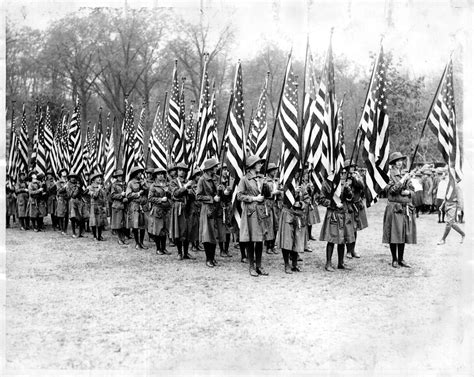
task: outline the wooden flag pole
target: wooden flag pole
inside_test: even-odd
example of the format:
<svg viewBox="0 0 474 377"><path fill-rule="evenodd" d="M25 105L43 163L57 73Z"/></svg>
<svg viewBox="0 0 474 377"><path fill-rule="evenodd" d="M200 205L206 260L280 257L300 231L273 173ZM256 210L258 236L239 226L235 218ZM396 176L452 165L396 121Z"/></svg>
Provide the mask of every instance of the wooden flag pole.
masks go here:
<svg viewBox="0 0 474 377"><path fill-rule="evenodd" d="M283 81L282 86L281 93L278 104L277 109L276 115L274 121L274 126L272 132L272 136L270 140L270 143L267 155L267 159L266 157L263 173L263 176L266 176L267 171L270 157L273 144L273 142L278 121L278 116L280 111L283 94L286 81L286 75L288 67L288 65L290 61L292 53L292 49L288 55L287 63Z"/></svg>

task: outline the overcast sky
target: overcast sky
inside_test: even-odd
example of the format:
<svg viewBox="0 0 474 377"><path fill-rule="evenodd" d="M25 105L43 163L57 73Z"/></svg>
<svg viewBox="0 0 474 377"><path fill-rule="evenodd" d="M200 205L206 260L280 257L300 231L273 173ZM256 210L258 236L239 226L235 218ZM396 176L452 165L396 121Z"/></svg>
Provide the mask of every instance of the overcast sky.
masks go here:
<svg viewBox="0 0 474 377"><path fill-rule="evenodd" d="M377 51L381 35L384 34L384 48L403 58L410 73L415 74L442 72L451 52L460 56L469 44L472 12L467 0L438 1L390 0L368 1L348 0L322 1L312 0L308 8L308 0L255 1L205 0L184 1L100 0L61 1L57 0L6 0L6 15L18 24L44 29L50 22L82 7L108 6L123 7L127 3L129 7L156 6L172 7L185 18L198 22L202 15L204 22L210 22L215 31L228 22L232 22L236 28L236 38L237 44L232 56L235 60L251 57L267 40L276 41L284 50L292 47L296 58L303 59L307 32L309 33L312 50L323 53L327 48L331 28L334 27L333 48L335 53L343 53L369 70L371 63L368 52Z"/></svg>

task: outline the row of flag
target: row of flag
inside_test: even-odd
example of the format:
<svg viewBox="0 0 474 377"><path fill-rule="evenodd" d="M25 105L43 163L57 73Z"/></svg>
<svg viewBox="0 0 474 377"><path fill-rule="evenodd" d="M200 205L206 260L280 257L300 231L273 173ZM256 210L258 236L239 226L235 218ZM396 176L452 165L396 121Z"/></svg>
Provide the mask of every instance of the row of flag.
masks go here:
<svg viewBox="0 0 474 377"><path fill-rule="evenodd" d="M15 179L19 171L26 171L30 161L34 169L43 174L50 168L55 175L64 168L73 173L84 175L100 170L108 183L117 165L117 157L122 152L122 165L127 180L133 166L145 167L150 165L166 169L170 162L177 163L184 162L190 166L190 174L201 167L207 158L217 157L228 162L228 168L236 186L245 173L245 158L251 154L269 161L273 139L268 139L267 108L268 73L265 79L254 116L251 117L246 134L243 86L242 63L237 64L227 119L220 149L217 131L216 90L210 82L205 58L196 122L193 118L194 103L186 116L184 89L185 80L179 81L177 60L173 69L171 95L166 109L166 99L163 108L158 104L150 133L146 157L144 145L146 110L145 103L136 122L134 107L125 100L125 115L122 123L119 150L115 152L114 133L116 118L110 125L110 113L106 119L106 130L104 134L101 111L96 125L87 127L84 144L82 138L80 112L80 104L76 105L71 117L63 110L53 130L49 105L42 112L36 104L34 123L35 128L32 157L28 159L28 132L24 105L20 126L17 130L15 117L12 113L12 128L8 172L11 178ZM338 103L335 86L332 44L330 40L322 75L317 79L309 44L306 51L302 108L299 112L297 76L293 72L290 52L285 72L274 128L280 131L282 143L278 160L280 182L284 187L284 203L291 206L297 199L297 189L306 173L316 189L321 189L323 182L332 174L334 185L334 200L338 201L341 190L341 174L346 156L344 137L343 100ZM366 199L369 206L376 201L378 195L388 183L389 123L387 108L387 63L381 46L373 68L362 115L358 127L358 136L354 148L362 147L362 159L366 169ZM450 174L457 182L462 178L461 154L455 115L452 64L451 60L445 70L426 121L438 138L438 146L449 168Z"/></svg>

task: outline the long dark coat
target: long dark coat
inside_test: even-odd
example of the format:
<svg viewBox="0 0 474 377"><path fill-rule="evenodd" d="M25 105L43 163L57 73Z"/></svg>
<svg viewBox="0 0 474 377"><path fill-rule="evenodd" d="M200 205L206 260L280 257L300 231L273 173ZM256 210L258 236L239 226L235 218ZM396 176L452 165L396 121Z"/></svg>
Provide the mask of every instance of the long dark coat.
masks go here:
<svg viewBox="0 0 474 377"><path fill-rule="evenodd" d="M172 202L169 225L169 237L172 239L186 240L188 235L188 220L186 214L186 209L188 197L188 190L184 187L185 181L183 178L177 177L171 180L169 184L169 189L172 198Z"/></svg>
<svg viewBox="0 0 474 377"><path fill-rule="evenodd" d="M402 183L400 181L402 176L397 168L390 169L390 181L386 188L388 202L384 214L382 243L399 243L416 244L417 237L416 228L416 216L414 207L412 204L412 197L414 194L414 190L409 180ZM405 189L410 193L406 195L401 194Z"/></svg>
<svg viewBox="0 0 474 377"><path fill-rule="evenodd" d="M304 208L296 210L283 206L280 216L278 230L275 245L279 248L297 252L304 252L306 241L306 227L307 229L306 217L304 213L305 209Z"/></svg>
<svg viewBox="0 0 474 377"><path fill-rule="evenodd" d="M55 215L62 218L68 216L68 202L67 181L60 180L56 182L57 198L56 212Z"/></svg>
<svg viewBox="0 0 474 377"><path fill-rule="evenodd" d="M167 186L163 184L154 183L150 188L148 194L148 200L151 206L148 223L148 233L152 235L160 236L164 236L168 234L169 228L169 212L171 208L171 201L170 201L167 194L168 190ZM165 203L162 200L165 196L169 199Z"/></svg>
<svg viewBox="0 0 474 377"><path fill-rule="evenodd" d="M111 219L111 229L117 230L120 229L125 228L125 222L126 204L128 200L125 195L126 189L125 183L117 180L111 185L111 189L110 198L112 202Z"/></svg>
<svg viewBox="0 0 474 377"><path fill-rule="evenodd" d="M327 208L326 214L321 227L320 241L325 241L329 243L339 244L343 244L355 242L356 224L354 220L352 205L352 192L350 188L344 188L341 195L342 208L337 207L333 197L333 185L330 181L325 181L322 186L321 190L320 203Z"/></svg>
<svg viewBox="0 0 474 377"><path fill-rule="evenodd" d="M134 178L128 182L126 192L126 196L128 200L127 213L127 223L126 227L136 229L145 229L145 216L144 212L143 207L147 202L147 196L148 192L146 187L142 186L142 183L138 179Z"/></svg>
<svg viewBox="0 0 474 377"><path fill-rule="evenodd" d="M107 195L104 187L94 183L88 186L88 191L91 199L90 204L89 226L105 227L108 225L107 214Z"/></svg>
<svg viewBox="0 0 474 377"><path fill-rule="evenodd" d="M199 238L200 242L217 244L219 242L217 226L217 213L218 207L213 198L217 195L217 188L212 176L209 173L205 172L200 178L197 185L196 198L202 205L200 214L199 229Z"/></svg>
<svg viewBox="0 0 474 377"><path fill-rule="evenodd" d="M195 242L199 241L200 218L201 206L201 202L196 199L197 184L194 184L191 189L188 193L188 199L186 209L186 215L188 220L188 224L187 231L188 229L187 238L190 242Z"/></svg>
<svg viewBox="0 0 474 377"><path fill-rule="evenodd" d="M269 224L268 218L270 217L270 213L263 200L263 203L254 202L252 197L260 195L262 182L260 177L250 172L241 179L237 188L237 200L241 201L242 209L242 214L239 237L240 242L261 242L265 240L269 230L267 227Z"/></svg>
<svg viewBox="0 0 474 377"><path fill-rule="evenodd" d="M52 178L46 181L46 196L47 210L48 214L54 215L56 214L57 202L57 188L55 183L53 179Z"/></svg>
<svg viewBox="0 0 474 377"><path fill-rule="evenodd" d="M10 182L7 182L6 187L6 215L8 216L12 215L16 215L17 211L15 188Z"/></svg>
<svg viewBox="0 0 474 377"><path fill-rule="evenodd" d="M37 181L29 183L28 187L29 197L28 205L29 209L29 217L34 218L43 217L43 212L42 207L44 206L43 195L44 191L41 183Z"/></svg>
<svg viewBox="0 0 474 377"><path fill-rule="evenodd" d="M81 220L85 217L83 215L84 211L84 203L82 199L82 195L83 191L81 187L80 183L76 182L77 183L68 182L67 187L67 195L69 199L68 205L69 209L69 218L72 219Z"/></svg>
<svg viewBox="0 0 474 377"><path fill-rule="evenodd" d="M18 217L27 217L28 215L28 210L27 212L29 195L28 190L28 183L25 181L19 181L15 187L15 191L17 199L17 209Z"/></svg>
<svg viewBox="0 0 474 377"><path fill-rule="evenodd" d="M352 175L352 185L353 199L354 219L357 226L356 230L362 230L368 227L368 223L366 211L366 207L364 202L365 198L365 184L362 178L357 177Z"/></svg>

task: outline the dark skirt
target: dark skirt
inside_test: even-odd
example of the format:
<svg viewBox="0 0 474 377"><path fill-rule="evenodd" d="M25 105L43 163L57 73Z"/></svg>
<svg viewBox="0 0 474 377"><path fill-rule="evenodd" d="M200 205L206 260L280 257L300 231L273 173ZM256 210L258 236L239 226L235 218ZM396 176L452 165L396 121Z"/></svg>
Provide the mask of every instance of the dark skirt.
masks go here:
<svg viewBox="0 0 474 377"><path fill-rule="evenodd" d="M57 198L56 209L56 213L55 213L57 217L64 217L68 216L68 200L65 198L60 196L58 197Z"/></svg>
<svg viewBox="0 0 474 377"><path fill-rule="evenodd" d="M339 244L353 243L355 240L356 222L355 224L353 213L342 210L334 210L330 208L327 208L326 214L321 228L320 241L325 241L330 243Z"/></svg>
<svg viewBox="0 0 474 377"><path fill-rule="evenodd" d="M417 240L416 223L416 219L414 207L408 204L404 203L388 202L384 215L383 228L383 234L382 243L399 243L416 244Z"/></svg>
<svg viewBox="0 0 474 377"><path fill-rule="evenodd" d="M166 236L169 232L169 216L168 211L165 211L156 207L153 207L150 212L149 215L147 227L148 232L150 235L161 236Z"/></svg>

